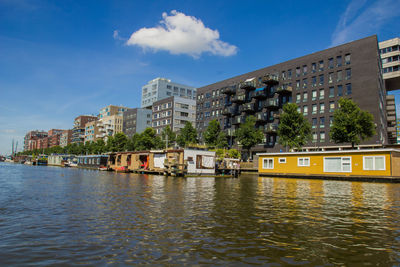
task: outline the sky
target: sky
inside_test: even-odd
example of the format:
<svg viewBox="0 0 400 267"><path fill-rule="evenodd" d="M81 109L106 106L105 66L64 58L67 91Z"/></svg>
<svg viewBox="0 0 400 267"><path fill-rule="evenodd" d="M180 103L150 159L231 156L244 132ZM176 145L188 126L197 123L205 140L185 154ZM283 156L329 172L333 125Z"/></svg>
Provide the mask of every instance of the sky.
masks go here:
<svg viewBox="0 0 400 267"><path fill-rule="evenodd" d="M22 149L24 136L29 130L71 129L75 117L84 114L97 114L102 107L110 104L131 107L140 107L141 87L154 78L164 77L178 83L199 87L358 39L376 34L380 41L400 36L400 0L369 1L365 0L342 1L338 0L314 1L223 1L217 0L185 1L92 1L0 0L0 155L10 154L13 139L19 143L18 150ZM395 101L398 107L400 97Z"/></svg>

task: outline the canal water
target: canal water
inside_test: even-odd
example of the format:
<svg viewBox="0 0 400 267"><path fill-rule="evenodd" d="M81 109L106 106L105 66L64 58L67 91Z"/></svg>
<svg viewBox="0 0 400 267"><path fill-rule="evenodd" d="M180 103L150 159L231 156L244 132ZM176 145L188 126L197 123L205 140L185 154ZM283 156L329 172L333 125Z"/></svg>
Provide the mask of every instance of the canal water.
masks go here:
<svg viewBox="0 0 400 267"><path fill-rule="evenodd" d="M146 175L110 173L79 169L0 163L0 262L1 266L52 265L143 265L201 265L242 266L253 265L282 266L291 264L331 266L336 265L374 265L387 266L400 264L400 185L393 184L271 178L244 175L239 178L180 178Z"/></svg>

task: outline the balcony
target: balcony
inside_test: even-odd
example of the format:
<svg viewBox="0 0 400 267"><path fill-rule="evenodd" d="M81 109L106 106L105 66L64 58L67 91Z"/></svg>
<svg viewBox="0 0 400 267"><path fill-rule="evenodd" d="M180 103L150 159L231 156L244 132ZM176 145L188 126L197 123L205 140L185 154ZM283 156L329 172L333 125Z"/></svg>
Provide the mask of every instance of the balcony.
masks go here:
<svg viewBox="0 0 400 267"><path fill-rule="evenodd" d="M243 94L239 95L237 95L232 98L231 102L236 103L242 103L246 101L246 96Z"/></svg>
<svg viewBox="0 0 400 267"><path fill-rule="evenodd" d="M265 84L272 86L279 84L279 81L277 76L273 75L266 75L262 78L262 82Z"/></svg>
<svg viewBox="0 0 400 267"><path fill-rule="evenodd" d="M278 87L276 91L276 93L281 94L285 94L290 93L291 95L292 91L292 87L290 86L286 86L284 87Z"/></svg>
<svg viewBox="0 0 400 267"><path fill-rule="evenodd" d="M263 99L267 98L267 95L264 89L265 88L261 88L257 89L259 91L254 91L251 96L252 98L259 99ZM260 90L258 89L262 89L263 90Z"/></svg>
<svg viewBox="0 0 400 267"><path fill-rule="evenodd" d="M278 128L278 124L274 123L269 123L265 125L264 130L267 133L277 133Z"/></svg>
<svg viewBox="0 0 400 267"><path fill-rule="evenodd" d="M267 113L262 112L258 112L257 114L256 112L255 118L256 116L256 121L259 122L263 122L267 121Z"/></svg>
<svg viewBox="0 0 400 267"><path fill-rule="evenodd" d="M237 107L227 107L222 110L222 114L226 116L233 116L237 115Z"/></svg>
<svg viewBox="0 0 400 267"><path fill-rule="evenodd" d="M244 112L253 113L255 112L255 107L253 103L245 103L247 104L242 104L244 105L240 106L240 112Z"/></svg>
<svg viewBox="0 0 400 267"><path fill-rule="evenodd" d="M251 78L244 81L245 82L240 83L240 88L246 90L252 90L256 89L256 78Z"/></svg>
<svg viewBox="0 0 400 267"><path fill-rule="evenodd" d="M222 94L231 95L236 93L236 86L229 86L222 89Z"/></svg>
<svg viewBox="0 0 400 267"><path fill-rule="evenodd" d="M239 124L244 123L245 121L245 116L237 116L233 118L232 124L236 125Z"/></svg>
<svg viewBox="0 0 400 267"><path fill-rule="evenodd" d="M268 108L269 109L278 109L279 107L279 99L269 99L264 103L264 107Z"/></svg>

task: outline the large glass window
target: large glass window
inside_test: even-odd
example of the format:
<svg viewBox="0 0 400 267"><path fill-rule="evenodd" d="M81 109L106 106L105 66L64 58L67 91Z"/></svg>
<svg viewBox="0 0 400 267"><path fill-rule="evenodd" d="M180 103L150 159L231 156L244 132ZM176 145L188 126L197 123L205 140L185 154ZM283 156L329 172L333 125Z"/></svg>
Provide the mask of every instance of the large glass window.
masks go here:
<svg viewBox="0 0 400 267"><path fill-rule="evenodd" d="M317 91L316 90L312 90L312 100L316 100L317 96Z"/></svg>
<svg viewBox="0 0 400 267"><path fill-rule="evenodd" d="M303 94L303 102L307 102L308 100L308 94L309 93L305 92Z"/></svg>
<svg viewBox="0 0 400 267"><path fill-rule="evenodd" d="M330 98L335 96L334 89L334 87L329 87L329 96Z"/></svg>
<svg viewBox="0 0 400 267"><path fill-rule="evenodd" d="M324 103L320 103L320 113L324 113L325 107Z"/></svg>
<svg viewBox="0 0 400 267"><path fill-rule="evenodd" d="M317 118L312 118L312 128L316 128L317 124Z"/></svg>
<svg viewBox="0 0 400 267"><path fill-rule="evenodd" d="M306 115L304 116L308 115L308 106L303 106L303 115Z"/></svg>
<svg viewBox="0 0 400 267"><path fill-rule="evenodd" d="M273 169L274 167L274 159L272 158L264 158L263 161L263 169Z"/></svg>
<svg viewBox="0 0 400 267"><path fill-rule="evenodd" d="M338 96L343 96L343 89L342 85L338 85L337 87L338 93L337 92Z"/></svg>
<svg viewBox="0 0 400 267"><path fill-rule="evenodd" d="M342 71L338 71L337 74L337 82L338 82L342 81L343 77L342 79Z"/></svg>
<svg viewBox="0 0 400 267"><path fill-rule="evenodd" d="M345 57L345 64L348 65L351 63L351 55L350 54L346 54Z"/></svg>
<svg viewBox="0 0 400 267"><path fill-rule="evenodd" d="M337 64L337 68L338 67L342 66L342 56L337 56L336 60Z"/></svg>
<svg viewBox="0 0 400 267"><path fill-rule="evenodd" d="M352 93L352 89L351 84L346 84L346 95L351 95Z"/></svg>
<svg viewBox="0 0 400 267"><path fill-rule="evenodd" d="M346 69L346 80L347 80L351 79L351 69Z"/></svg>
<svg viewBox="0 0 400 267"><path fill-rule="evenodd" d="M325 157L324 160L324 172L351 172L351 157Z"/></svg>
<svg viewBox="0 0 400 267"><path fill-rule="evenodd" d="M298 93L296 95L296 103L300 103L301 99L301 95L302 94Z"/></svg>
<svg viewBox="0 0 400 267"><path fill-rule="evenodd" d="M320 89L319 92L319 97L320 99L324 99L324 89Z"/></svg>
<svg viewBox="0 0 400 267"><path fill-rule="evenodd" d="M320 126L319 124L320 128L324 128L325 126L325 117L320 117Z"/></svg>
<svg viewBox="0 0 400 267"><path fill-rule="evenodd" d="M323 85L324 83L324 75L322 74L323 75L319 75L319 85Z"/></svg>
<svg viewBox="0 0 400 267"><path fill-rule="evenodd" d="M383 156L364 156L363 159L363 169L366 170L385 170L385 157Z"/></svg>
<svg viewBox="0 0 400 267"><path fill-rule="evenodd" d="M317 105L316 104L312 104L312 114L316 114L317 112Z"/></svg>

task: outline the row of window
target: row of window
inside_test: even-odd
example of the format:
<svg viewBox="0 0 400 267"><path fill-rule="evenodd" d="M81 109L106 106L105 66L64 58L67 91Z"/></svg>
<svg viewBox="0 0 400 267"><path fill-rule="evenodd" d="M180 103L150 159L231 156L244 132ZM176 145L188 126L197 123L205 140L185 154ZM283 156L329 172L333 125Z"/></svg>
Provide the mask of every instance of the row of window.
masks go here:
<svg viewBox="0 0 400 267"><path fill-rule="evenodd" d="M334 82L335 81L340 83L343 79L343 71L337 71L336 74L332 72L328 74L328 83L330 84ZM317 76L312 77L311 80L311 86L314 87L324 85L324 75L322 74L318 76L318 84L317 81ZM308 78L304 78L303 80L296 80L296 88L299 89L300 87L305 88L309 87L308 86ZM351 69L346 69L345 72L345 80L350 80L351 78ZM336 75L336 80L335 78Z"/></svg>
<svg viewBox="0 0 400 267"><path fill-rule="evenodd" d="M324 172L351 172L352 168L351 157L324 157L323 166ZM363 170L386 170L385 157L383 156L363 156ZM297 167L310 167L310 157L297 157ZM274 169L274 158L263 158L263 169ZM286 164L286 158L278 158L278 164Z"/></svg>
<svg viewBox="0 0 400 267"><path fill-rule="evenodd" d="M328 66L327 64L328 69L332 69L335 67L341 67L343 64L343 60L342 56L337 56L335 61L333 57L328 59ZM316 62L312 63L311 64L311 73L314 73L318 71L324 71L324 66L325 68L324 61L322 60L317 63ZM295 73L296 77L300 77L301 73L304 76L308 74L308 67L307 65L303 65L301 69L301 67L296 67ZM287 70L287 76L285 71L282 72L282 78L284 81L287 77L287 79L291 79L292 74L291 70ZM344 58L344 64L348 66L351 62L351 56L350 54L346 54Z"/></svg>
<svg viewBox="0 0 400 267"><path fill-rule="evenodd" d="M351 95L352 93L352 87L350 83L345 85L345 90L343 93L343 86L341 85L337 85L336 88L336 95L335 92L335 87L329 87L329 97L331 98L336 96L340 97L344 95ZM325 90L323 89L319 89L319 91L315 90L312 90L311 95L312 96L311 100L313 101L318 99L319 98L321 100L325 98ZM308 100L308 92L303 92L302 94L297 92L296 97L296 103L305 102L309 101ZM319 92L319 96L318 98L318 94Z"/></svg>
<svg viewBox="0 0 400 267"><path fill-rule="evenodd" d="M387 73L399 71L400 67L399 65L395 66L394 66L383 68L383 73Z"/></svg>
<svg viewBox="0 0 400 267"><path fill-rule="evenodd" d="M399 61L400 56L398 55L394 55L396 56L386 57L388 58L383 58L382 61L383 64L392 62Z"/></svg>
<svg viewBox="0 0 400 267"><path fill-rule="evenodd" d="M395 46L388 47L386 48L380 49L380 53L383 54L388 53L393 51L397 51L400 50L399 47L399 45L395 45Z"/></svg>
<svg viewBox="0 0 400 267"><path fill-rule="evenodd" d="M154 112L157 111L164 109L171 108L172 106L172 102L167 102L169 103L165 103L161 105L153 106L153 110Z"/></svg>

